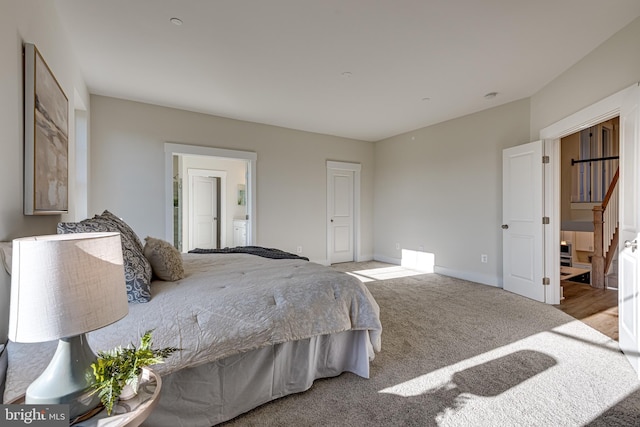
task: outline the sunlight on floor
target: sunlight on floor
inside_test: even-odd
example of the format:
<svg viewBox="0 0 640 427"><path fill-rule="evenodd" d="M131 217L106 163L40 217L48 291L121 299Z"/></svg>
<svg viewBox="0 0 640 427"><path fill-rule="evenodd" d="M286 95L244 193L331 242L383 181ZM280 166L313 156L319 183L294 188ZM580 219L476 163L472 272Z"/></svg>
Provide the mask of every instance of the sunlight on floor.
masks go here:
<svg viewBox="0 0 640 427"><path fill-rule="evenodd" d="M406 249L402 249L402 254L401 265L397 266L384 267L348 272L346 273L358 278L363 282L368 282L393 279L413 276L430 273L434 273L435 259L435 254L422 251L415 251Z"/></svg>
<svg viewBox="0 0 640 427"><path fill-rule="evenodd" d="M627 363L614 341L600 335L576 320L496 348L388 387L381 389L379 393L414 399L419 396L428 396L429 401L441 402L437 418L439 422L455 424L461 420L489 421L499 409L507 419L535 420L564 419L576 421L576 425L582 422L596 419L609 409L639 389L636 377L627 375L633 370L623 370ZM585 399L589 400L589 410L584 410L585 405L573 402ZM526 415L517 409L523 405L529 410ZM572 406L581 407L581 412L572 411ZM548 391L557 397L549 400ZM489 418L482 420L482 414L486 414Z"/></svg>
<svg viewBox="0 0 640 427"><path fill-rule="evenodd" d="M392 267L377 268L371 269L348 272L346 273L356 277L364 283L368 282L393 279L398 278L414 276L424 274L424 272L406 268L401 266L394 266Z"/></svg>

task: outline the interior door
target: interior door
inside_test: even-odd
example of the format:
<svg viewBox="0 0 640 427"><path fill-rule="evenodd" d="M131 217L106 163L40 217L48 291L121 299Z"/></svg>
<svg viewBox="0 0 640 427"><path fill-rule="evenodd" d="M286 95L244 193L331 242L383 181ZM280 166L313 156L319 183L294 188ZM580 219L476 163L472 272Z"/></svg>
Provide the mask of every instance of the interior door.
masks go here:
<svg viewBox="0 0 640 427"><path fill-rule="evenodd" d="M640 310L639 285L640 252L637 247L638 237L640 230L640 201L638 183L640 176L640 151L638 147L640 140L640 114L639 110L640 98L640 91L637 86L621 106L620 119L621 132L620 137L620 210L619 233L620 231L618 296L619 300L619 345L635 370L639 371L640 346L639 315Z"/></svg>
<svg viewBox="0 0 640 427"><path fill-rule="evenodd" d="M541 302L545 302L545 291L543 283L544 272L543 257L544 253L543 240L543 162L543 141L537 141L503 150L503 289Z"/></svg>
<svg viewBox="0 0 640 427"><path fill-rule="evenodd" d="M349 262L354 260L354 172L349 170L332 169L328 169L328 199L329 239L328 239L330 263L334 263Z"/></svg>
<svg viewBox="0 0 640 427"><path fill-rule="evenodd" d="M218 247L218 194L219 178L195 175L191 177L192 182L191 203L192 201L191 214L190 239L189 250L197 248L210 249Z"/></svg>

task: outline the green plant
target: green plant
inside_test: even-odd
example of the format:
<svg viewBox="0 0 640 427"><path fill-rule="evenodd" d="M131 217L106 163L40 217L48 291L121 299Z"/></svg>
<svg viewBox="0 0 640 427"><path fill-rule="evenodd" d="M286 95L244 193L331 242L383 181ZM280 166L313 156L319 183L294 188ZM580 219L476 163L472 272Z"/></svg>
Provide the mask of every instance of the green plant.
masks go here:
<svg viewBox="0 0 640 427"><path fill-rule="evenodd" d="M152 330L148 330L141 338L138 349L132 344L126 347L119 346L111 350L98 352L97 360L91 365L95 381L92 385L93 393L97 393L110 416L113 406L118 399L125 385L130 385L136 390L139 376L142 367L163 363L165 359L173 353L182 349L171 347L156 349L152 348Z"/></svg>

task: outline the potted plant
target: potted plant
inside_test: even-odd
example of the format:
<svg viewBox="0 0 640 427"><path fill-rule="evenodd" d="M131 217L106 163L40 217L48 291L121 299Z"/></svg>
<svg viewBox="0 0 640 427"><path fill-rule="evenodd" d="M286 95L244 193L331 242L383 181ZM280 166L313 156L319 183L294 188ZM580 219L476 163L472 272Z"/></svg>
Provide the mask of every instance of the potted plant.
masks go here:
<svg viewBox="0 0 640 427"><path fill-rule="evenodd" d="M126 347L119 346L111 350L105 351L99 351L96 362L91 365L93 372L94 381L92 385L93 393L97 393L110 416L114 405L118 399L132 398L136 393L141 372L143 367L163 363L165 359L173 353L182 349L171 347L156 349L152 348L152 330L148 330L141 338L140 344L137 348L132 344ZM134 391L127 396L122 395L123 390L129 387Z"/></svg>

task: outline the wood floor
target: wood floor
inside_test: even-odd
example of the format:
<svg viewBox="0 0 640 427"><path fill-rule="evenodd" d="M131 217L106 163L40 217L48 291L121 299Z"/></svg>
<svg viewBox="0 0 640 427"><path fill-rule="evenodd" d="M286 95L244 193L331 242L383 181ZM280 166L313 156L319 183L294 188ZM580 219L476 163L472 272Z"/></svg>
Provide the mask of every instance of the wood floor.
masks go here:
<svg viewBox="0 0 640 427"><path fill-rule="evenodd" d="M562 281L564 299L556 307L561 310L615 340L618 341L618 294L616 290L606 289L596 289L587 284L583 284L569 281Z"/></svg>

